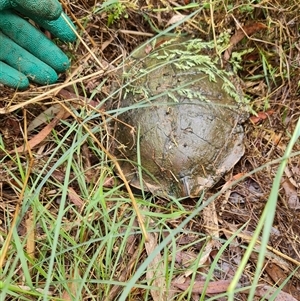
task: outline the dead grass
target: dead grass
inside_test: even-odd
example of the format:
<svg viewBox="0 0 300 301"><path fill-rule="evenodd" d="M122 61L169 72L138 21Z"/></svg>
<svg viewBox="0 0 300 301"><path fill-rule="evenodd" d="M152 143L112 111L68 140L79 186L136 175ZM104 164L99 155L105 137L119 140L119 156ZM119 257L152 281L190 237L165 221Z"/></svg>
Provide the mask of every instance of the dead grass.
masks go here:
<svg viewBox="0 0 300 301"><path fill-rule="evenodd" d="M46 225L33 225L30 221L40 214L28 203L21 203L25 197L21 187L28 179L31 193L35 191L34 183L41 174L47 180L34 198L40 209L46 208L52 222L61 214L59 207L62 192L58 187L66 178L67 163L56 165L60 158L68 151L77 135L74 131L82 131L82 145L71 154L74 160L69 177L68 194L61 235L67 235L68 239L61 242L61 251L65 248L69 251L59 257L68 277L61 288L58 275L48 288L58 300L117 300L129 280L142 263L149 257L155 246L167 236L167 229L177 229L181 223L202 202L194 200L173 203L165 200L137 197L141 210L146 212L151 230L162 229L156 233L150 233L150 240L145 251L143 238L136 223L126 191L118 186L120 182L111 169L111 161L105 152L98 152L96 140L111 152L112 140L109 121L113 112L109 106L111 87L118 80L117 69L134 48L155 34L155 30L163 30L176 13L190 14L197 8L176 10L191 1L123 1L120 16L114 11L101 9L102 2L80 0L65 2L75 18L85 29L78 31L86 46L81 42L63 46L72 58L72 67L68 74L61 75L59 82L51 87L38 87L32 84L26 92L17 92L2 86L0 92L2 116L0 122L1 137L6 153L1 152L0 171L0 244L7 239L18 200L21 206L19 223L17 228L20 238L24 240L24 253L33 249L48 259L52 248L45 245ZM136 286L131 289L128 300L191 300L204 300L203 289L188 289L188 285L174 289L174 280L190 270L191 262L199 265L198 274L189 279L201 286L213 263L215 268L210 281L217 286L224 285L224 293L238 266L256 227L269 196L278 166L296 126L300 110L299 85L299 5L296 0L275 2L227 1L213 2L182 25L174 29L176 33L183 32L211 41L225 31L232 36L239 30L254 26L253 32L239 41L233 41L232 53L244 52L238 73L243 82L243 89L258 117L252 117L246 122L245 155L232 171L209 192L204 198L221 191L223 185L239 174L246 175L251 172L257 170L219 196L210 210L215 219L210 227L202 215L196 215L184 225L184 232L177 235L168 246L171 256L163 263L172 262L169 267L177 269L165 285L176 291L167 296L156 295L146 289L147 280L154 278L153 286L159 285L154 279L164 276L160 274L143 275ZM299 218L300 161L299 154L289 159L282 179L268 251L259 282L264 287L279 286L286 280L283 290L291 300L300 300L300 275L296 269L300 263ZM29 133L24 129L41 113L56 104L62 104L66 113L56 120L55 129L31 150L31 158L26 151L16 156L14 149L27 143L44 128L45 124L40 125ZM38 267L38 262L33 259L29 268L34 285L42 287L47 278L48 260L41 263L44 274ZM100 237L109 234L109 219L122 221L122 226L116 229L116 238L107 252L99 252L102 244ZM259 251L258 246L250 258L240 281L241 287L251 285ZM18 261L13 267L17 278L13 281L17 285L28 285L22 271L22 264ZM77 268L72 267L74 258L71 251L78 245L84 246ZM6 273L15 255L15 248L11 245L7 252L4 264ZM90 204L95 192L105 196L106 203L99 207ZM218 227L218 244L211 244L208 238ZM88 269L89 276L85 272L91 258L101 266L98 270L93 267ZM235 300L247 300L247 290L235 295ZM95 136L83 137L87 132L80 126L84 123ZM108 284L91 280L101 278L106 273ZM26 300L23 294L11 296L11 300ZM79 288L79 283L71 279L80 279L84 282L86 278L91 279ZM102 220L105 209L109 216L106 223ZM294 153L300 152L300 146L298 142L294 147ZM112 13L115 18L113 23L107 26ZM219 251L222 245L226 247L218 259ZM257 289L258 295L255 300L259 300L263 293ZM256 29L258 22L267 27ZM31 228L35 228L33 238L29 234ZM84 219L85 228L81 230L80 225ZM82 195L82 191L89 191L89 195ZM213 299L214 294L209 291L208 296ZM81 296L71 296L80 291ZM104 265L110 262L111 269ZM220 296L217 300L228 300ZM42 298L37 294L33 299ZM224 53L218 53L222 59Z"/></svg>

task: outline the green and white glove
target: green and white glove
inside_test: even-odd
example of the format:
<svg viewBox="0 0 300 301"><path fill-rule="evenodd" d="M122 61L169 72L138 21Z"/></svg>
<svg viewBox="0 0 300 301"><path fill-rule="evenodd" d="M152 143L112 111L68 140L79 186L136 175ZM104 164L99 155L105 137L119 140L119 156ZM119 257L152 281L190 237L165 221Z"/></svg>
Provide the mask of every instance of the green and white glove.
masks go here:
<svg viewBox="0 0 300 301"><path fill-rule="evenodd" d="M51 84L57 81L57 73L63 72L68 69L70 64L67 56L50 40L41 32L24 19L19 16L19 13L29 18L61 40L65 42L71 42L75 40L76 36L63 17L64 16L68 19L70 24L72 24L71 20L62 12L61 6L57 0L0 0L0 83L12 87L20 89L25 89L29 84L29 80L41 84Z"/></svg>

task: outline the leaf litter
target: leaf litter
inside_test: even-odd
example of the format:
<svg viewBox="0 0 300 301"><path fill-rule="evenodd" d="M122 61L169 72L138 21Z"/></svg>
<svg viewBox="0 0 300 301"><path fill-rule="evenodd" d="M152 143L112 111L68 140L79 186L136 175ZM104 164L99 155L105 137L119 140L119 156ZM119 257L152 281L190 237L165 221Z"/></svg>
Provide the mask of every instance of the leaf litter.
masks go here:
<svg viewBox="0 0 300 301"><path fill-rule="evenodd" d="M150 289L150 300L176 299L190 293L195 299L204 294L214 296L227 290L254 231L269 194L279 161L283 154L299 117L300 106L299 95L299 53L296 2L267 3L262 7L255 5L246 6L237 1L230 8L216 6L213 14L206 8L173 31L199 36L205 40L213 40L215 34L219 35L225 31L230 33L229 43L223 53L224 67L228 68L227 61L234 52L239 53L251 49L241 57L238 70L245 95L249 98L254 114L245 125L246 135L246 154L230 173L216 185L212 191L206 193L205 198L217 192L222 192L212 205L201 214L190 221L175 239L176 243L167 247L156 257L131 293L135 300L144 300L145 289L137 286L148 282ZM19 92L3 87L0 92L2 117L0 123L1 136L7 153L1 151L0 172L1 177L0 228L1 242L6 239L15 210L21 184L16 152L31 151L38 158L29 179L35 179L46 161L50 171L60 155L47 162L48 155L53 151L54 131L63 136L66 131L66 124L80 118L77 113L89 104L86 117L94 113L110 111L105 100L110 93L110 85L116 81L114 71L131 51L159 30L175 24L192 11L184 8L178 14L173 11L192 1L149 1L126 7L126 13L108 28L107 23L107 12L91 13L99 8L93 1L78 1L69 5L75 18L80 24L88 15L89 21L83 31L82 39L97 56L101 64L97 63L82 44L70 49L74 57L70 79L61 74L61 79L73 83L49 93L49 88L33 86L27 91ZM299 155L290 158L281 184L275 218L259 286L255 290L257 300L276 294L275 300L299 300L300 275L296 269L300 263L299 250L299 192ZM184 200L179 204L167 200L148 197L151 215L163 216L167 227L161 228L160 218L152 217L151 230L161 235L149 233L149 241L145 243L145 249L140 249L142 239L140 234L133 234L127 237L124 249L130 256L119 256L119 264L107 278L127 284L138 267L168 233L169 229L175 229L194 207L201 204L196 200ZM99 232L104 226L101 222L102 212L93 213L85 211L89 203L77 180L78 175L74 173L69 186L69 205L62 228L72 238L81 240L75 231L84 219L90 223L99 223ZM89 140L85 145L89 151L82 151L91 163L85 163L85 183L92 186L102 182L105 194L121 182L100 163L105 157L98 158ZM31 254L35 248L34 260L39 260L38 253L48 241L45 235L45 229L40 233L40 226L32 221L33 211L29 206L27 216L19 224L20 236L25 239L27 231L21 231L22 226L29 231L24 249ZM57 215L59 196L53 197L58 191L52 182L63 181L66 175L63 165L56 169L40 196L40 203L54 219ZM81 262L78 274L71 272L66 275L69 285L60 291L51 287L51 295L71 300L78 292L77 282L88 266ZM112 285L103 290L103 285L94 285L87 283L90 291L84 289L79 293L87 299L92 292L101 300L116 300L123 290L123 285ZM235 295L236 300L247 300L247 290L257 263L257 255L260 251L258 241L238 286L245 289ZM106 207L112 219L117 215L124 219L128 204L113 211L114 199L123 198L124 190L117 198L115 194L106 197ZM42 117L55 107L60 101L72 114L57 110L53 119ZM223 252L216 264L214 260L220 249L241 227L244 227ZM107 139L109 131L97 137L112 151L112 140ZM98 119L92 118L87 122L91 128L102 127L100 113ZM32 265L31 271L41 288L45 281ZM28 137L24 137L24 113L29 119L28 124L32 124ZM89 259L100 246L95 242L89 244L88 253ZM17 276L14 281L26 291L31 289ZM91 282L99 280L94 268L89 275ZM90 231L85 231L84 240L94 239ZM72 256L66 252L65 258L72 266ZM168 267L176 270L175 275L168 275ZM112 254L118 254L116 240ZM78 162L82 159L77 152L74 157ZM207 278L213 263L215 265L212 274ZM297 143L294 147L295 153L300 151ZM100 255L98 261L105 266L104 261ZM280 285L284 285L280 292L275 292ZM62 90L58 100L55 93ZM21 157L22 164L26 164L25 157ZM177 260L172 261L173 251ZM238 179L238 183L232 185L232 181ZM93 174L103 182L96 181ZM139 227L135 221L135 231ZM71 138L66 142L71 145ZM11 246L7 252L13 251Z"/></svg>

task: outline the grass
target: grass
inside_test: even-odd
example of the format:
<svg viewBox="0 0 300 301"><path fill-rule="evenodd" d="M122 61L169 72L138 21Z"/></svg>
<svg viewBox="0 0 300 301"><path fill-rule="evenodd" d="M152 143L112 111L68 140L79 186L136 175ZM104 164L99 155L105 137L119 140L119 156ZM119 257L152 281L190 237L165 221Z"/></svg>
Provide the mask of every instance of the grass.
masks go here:
<svg viewBox="0 0 300 301"><path fill-rule="evenodd" d="M265 105L265 99L277 89L277 80L284 73L280 86L285 86L296 100L285 103L284 114L290 121L283 135L282 142L275 143L270 137L274 127L267 124L247 126L246 157L236 171L244 171L243 177L227 186L226 192L221 186L205 192L194 201L175 198L167 200L155 197L146 192L134 194L135 208L128 189L116 174L114 158L111 154L113 140L110 123L123 109L102 110L113 95L105 89L117 78L113 75L123 67L118 53L110 60L119 63L118 67L105 73L102 69L86 74L80 71L70 82L57 84L49 90L37 90L36 95L16 93L15 98L25 100L8 108L25 118L24 123L20 123L23 129L23 143L34 134L25 131L31 113L25 109L21 112L16 109L37 107L40 111L56 102L55 93L63 88L73 86L78 98L65 99L64 106L71 113L68 118L60 121L47 138L29 153L12 153L13 147L8 147L5 135L1 135L1 154L0 163L2 179L0 207L0 255L1 261L0 294L2 300L192 300L197 287L190 285L183 289L176 288L175 284L190 280L192 284L203 285L197 295L198 300L253 300L265 299L273 300L282 293L284 286L299 279L298 271L299 261L284 248L290 241L286 238L283 245L276 246L270 236L275 226L284 231L279 216L287 223L293 225L280 210L288 200L281 187L287 169L297 165L299 154L300 122L296 112L299 105L288 70L280 70L259 51L259 61L253 67L238 61L245 79L252 77L247 83L264 83L268 89L258 90L260 103L255 96L256 91L245 88L246 95L253 101L252 109L258 111ZM216 27L210 37L215 38L221 33L219 20L224 6L211 1L212 12L193 3L174 9L188 14L185 18L163 31L160 35L180 29L195 30L195 24L205 21L205 13L213 13ZM151 26L157 29L162 27L152 13L160 13L166 20L170 10L168 6L154 7L150 14L146 10L140 14L125 1L113 22L109 18L104 21L112 26L119 22L130 22L133 13L137 18L146 14L145 31L151 18ZM247 200L253 195L248 191L244 198L247 205L237 204L229 198L224 217L219 214L221 200L227 200L226 193L242 192L249 188L250 179L255 179L264 190L262 207ZM269 261L280 266L274 258L290 263L285 281L280 282L267 277L266 267ZM250 1L238 6L232 1L225 6L230 8L230 12L254 16L257 6ZM258 295L258 285L274 284L273 296ZM213 294L210 286L219 280L228 280L227 289ZM93 108L80 100L80 96L98 100L98 106ZM137 212L141 216L148 240L137 220ZM203 216L207 211L211 216L212 224L206 224ZM254 157L267 149L269 158ZM42 107L36 104L49 98L53 98ZM282 101L276 107L280 119ZM92 81L96 81L94 88L87 88ZM287 216L291 215L290 207L286 205ZM260 149L260 141L266 141L264 148ZM246 49L256 49L254 42ZM275 107L275 102L268 99L270 105ZM270 180L270 185L265 185L266 178ZM122 21L122 15L130 16ZM81 17L79 9L76 16ZM214 213L218 218L214 222Z"/></svg>
<svg viewBox="0 0 300 301"><path fill-rule="evenodd" d="M33 297L37 300L82 300L82 296L86 295L93 300L99 300L108 295L112 287L119 286L124 289L118 300L127 300L134 290L140 289L146 292L153 288L143 277L150 264L161 251L164 255L161 259L166 269L162 272L170 284L171 279L181 273L175 265L174 250L183 251L185 247L178 248L177 244L178 234L189 234L185 227L188 223L198 216L208 203L214 201L219 195L214 195L205 202L200 200L197 209L186 210L178 203L174 203L168 208L162 208L144 199L136 199L143 215L148 233L160 235L168 233L168 237L161 236L161 241L152 252L145 258L144 251L145 240L141 239L141 232L135 221L135 215L126 192L120 192L121 184L116 183L111 189L104 189L104 180L112 176L112 171L107 167L106 155L97 147L77 121L63 124L65 132L62 137L58 132L53 132L53 149L39 172L30 170L19 159L15 163L19 171L19 178L15 173L11 174L20 188L26 180L26 175L31 174L25 190L19 222L25 218L27 223L19 226L13 230L13 247L9 250L2 273L1 294L4 299L19 300L29 300ZM282 164L275 179L273 189L260 221L235 277L231 292L235 292L234 287L242 273L264 225L262 251L266 248L275 210L280 180L284 169L285 159ZM92 169L97 169L101 172L96 178L87 183L85 174L90 170L85 168L82 156L82 147L86 142L98 158L102 158ZM129 247L127 243L132 236L139 237L135 253L136 257L132 268L130 280L125 282L116 280L114 276L120 274L129 259L127 254ZM207 282L211 278L224 251L240 233L242 228L225 241L220 240L222 246L207 272ZM75 206L70 200L69 188L75 185L84 205L80 208ZM284 158L290 157L293 144L298 140L300 128L298 124ZM195 278L202 255L200 251L190 268ZM194 244L207 240L204 234L192 232L189 233L199 236L198 240L186 246L186 250L193 248ZM63 170L63 182L54 178L53 171ZM184 218L174 230L169 228L167 221L180 221ZM263 261L263 252L261 252L257 272L259 276ZM26 252L31 244L35 245L33 255ZM191 296L191 291L185 291L179 299ZM18 235L18 230L27 232L24 236ZM218 295L208 300L218 300L222 295ZM84 109L79 117L85 117ZM93 133L101 130L91 129ZM53 158L59 158L54 164ZM19 194L21 189L15 187ZM7 217L8 229L10 219ZM171 254L172 260L167 259Z"/></svg>

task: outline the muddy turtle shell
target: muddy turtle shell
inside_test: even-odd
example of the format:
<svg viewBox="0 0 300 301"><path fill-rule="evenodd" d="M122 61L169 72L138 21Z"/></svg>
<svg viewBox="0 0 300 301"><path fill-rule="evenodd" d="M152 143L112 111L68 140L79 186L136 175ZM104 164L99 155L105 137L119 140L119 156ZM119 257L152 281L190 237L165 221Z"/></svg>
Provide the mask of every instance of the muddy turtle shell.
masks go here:
<svg viewBox="0 0 300 301"><path fill-rule="evenodd" d="M242 120L246 117L241 104L242 99L240 91L235 85L229 73L221 70L208 54L210 46L200 40L170 39L161 38L138 49L131 55L130 62L123 76L123 95L116 135L118 143L117 150L117 157L124 173L131 185L150 191L156 195L182 197L188 196L197 197L203 189L211 187L229 170L235 165L244 153Z"/></svg>

